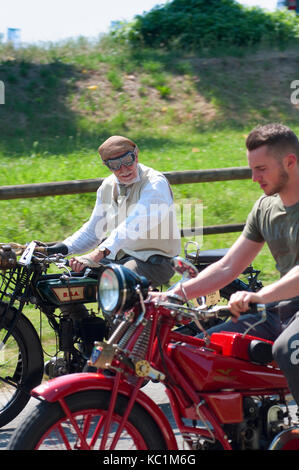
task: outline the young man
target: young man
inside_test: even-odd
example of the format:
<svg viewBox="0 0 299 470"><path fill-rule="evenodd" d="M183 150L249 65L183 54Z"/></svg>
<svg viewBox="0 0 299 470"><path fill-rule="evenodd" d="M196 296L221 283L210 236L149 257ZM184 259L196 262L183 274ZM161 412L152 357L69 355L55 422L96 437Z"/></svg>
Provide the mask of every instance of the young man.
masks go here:
<svg viewBox="0 0 299 470"><path fill-rule="evenodd" d="M106 178L98 190L95 206L90 218L80 229L57 246L48 248L48 252L57 252L57 248L65 254L79 254L90 252L86 255L72 258L69 264L74 271L79 272L87 266L95 267L101 262L108 260L124 265L138 274L147 277L154 287L167 282L174 274L170 259L180 253L180 233L177 226L172 193L167 179L159 172L139 163L138 147L132 140L121 136L111 136L98 148L103 164L109 168L112 174Z"/></svg>
<svg viewBox="0 0 299 470"><path fill-rule="evenodd" d="M185 282L182 286L177 286L169 292L190 299L205 295L222 287L237 277L256 257L266 242L276 262L276 266L281 278L272 284L263 288L257 293L239 292L234 294L230 300L229 306L234 316L234 320L209 329L209 333L217 331L229 331L244 332L250 324L257 323L256 315L250 313L240 314L248 311L250 302L267 303L267 320L252 331L255 336L275 341L273 349L274 357L285 374L294 397L299 405L299 316L295 316L299 309L299 142L297 137L288 127L278 124L271 124L254 129L246 139L248 163L252 171L252 179L259 184L264 194L255 204L248 218L243 232L224 258L205 269L195 278Z"/></svg>

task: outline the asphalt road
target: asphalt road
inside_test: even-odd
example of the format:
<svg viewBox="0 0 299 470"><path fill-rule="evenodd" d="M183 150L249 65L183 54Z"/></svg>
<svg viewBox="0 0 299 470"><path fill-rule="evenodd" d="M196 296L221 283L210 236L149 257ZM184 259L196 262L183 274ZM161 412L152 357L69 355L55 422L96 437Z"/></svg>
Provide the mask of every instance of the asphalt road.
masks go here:
<svg viewBox="0 0 299 470"><path fill-rule="evenodd" d="M188 450L184 447L183 440L176 425L175 421L173 417L168 398L165 393L164 388L162 384L157 384L150 382L141 390L146 393L152 398L155 403L159 404L164 413L167 417L171 425L176 438L177 440L179 450ZM7 446L11 436L24 417L31 413L30 411L37 401L33 398L31 398L25 409L10 423L0 429L0 450L5 450ZM289 403L289 407L291 415L295 420L296 416L297 408L294 401Z"/></svg>

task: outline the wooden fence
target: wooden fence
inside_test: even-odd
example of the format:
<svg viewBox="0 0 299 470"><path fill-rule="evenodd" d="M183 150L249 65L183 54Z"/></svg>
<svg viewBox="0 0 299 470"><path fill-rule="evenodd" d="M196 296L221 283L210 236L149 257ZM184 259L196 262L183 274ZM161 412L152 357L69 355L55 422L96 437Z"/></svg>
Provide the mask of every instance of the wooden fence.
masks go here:
<svg viewBox="0 0 299 470"><path fill-rule="evenodd" d="M52 196L96 192L103 181L103 177L98 179L78 180L44 183L38 183L21 185L7 186L0 186L0 200L5 200ZM251 170L247 167L232 167L228 168L170 172L163 173L171 185L201 183L208 182L225 181L247 179L251 178ZM231 224L192 228L194 229L184 229L184 236L193 235L199 233L203 233L203 235L236 232L241 231L244 226L243 222L236 224Z"/></svg>

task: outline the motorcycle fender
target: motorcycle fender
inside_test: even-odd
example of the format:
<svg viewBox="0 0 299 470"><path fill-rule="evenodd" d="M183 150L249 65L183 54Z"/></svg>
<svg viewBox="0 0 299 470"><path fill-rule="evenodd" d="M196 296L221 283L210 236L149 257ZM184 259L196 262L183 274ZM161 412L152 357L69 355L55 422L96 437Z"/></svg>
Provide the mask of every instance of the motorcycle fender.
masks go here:
<svg viewBox="0 0 299 470"><path fill-rule="evenodd" d="M107 377L98 373L76 373L55 378L38 386L31 391L32 396L52 403L64 398L69 395L82 391L91 390L112 390L114 383L114 377ZM149 414L156 423L163 435L168 450L178 450L177 443L173 432L169 422L159 406L155 404L151 398L139 389L136 399L136 402ZM128 397L130 397L134 388L132 385L123 382L119 384L119 393Z"/></svg>

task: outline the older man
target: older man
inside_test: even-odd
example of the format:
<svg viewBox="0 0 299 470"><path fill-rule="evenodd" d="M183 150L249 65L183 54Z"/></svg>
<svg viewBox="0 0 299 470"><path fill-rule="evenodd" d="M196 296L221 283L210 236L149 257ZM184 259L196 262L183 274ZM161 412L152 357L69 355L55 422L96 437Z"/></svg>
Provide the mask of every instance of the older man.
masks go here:
<svg viewBox="0 0 299 470"><path fill-rule="evenodd" d="M90 252L86 255L72 258L70 264L73 270L78 272L87 266L97 266L99 262L107 260L122 264L139 274L147 277L154 287L167 282L174 273L170 259L180 253L180 234L176 221L174 209L172 192L166 178L158 171L139 163L139 153L137 145L130 139L120 136L111 136L98 148L103 164L108 167L112 174L106 178L98 190L95 207L88 222L83 225L79 230L59 244L49 249L52 253L58 249L65 254L79 254Z"/></svg>
<svg viewBox="0 0 299 470"><path fill-rule="evenodd" d="M98 148L103 163L113 173L105 179L97 192L96 202L90 218L80 229L60 243L47 247L48 254L59 252L66 255L83 254L70 259L70 266L76 272L80 272L86 267L98 267L100 262L105 264L110 262L122 264L138 274L146 277L151 283L154 288L167 282L174 274L170 259L180 253L180 233L177 225L173 202L172 191L166 178L160 172L139 163L139 153L137 145L130 139L120 136L111 136ZM83 304L68 304L61 308L62 314L70 317L76 325L80 325L81 321L88 315L88 311ZM97 330L94 338L90 337L89 341L85 341L81 351L88 357L92 349L94 340L101 340Z"/></svg>

